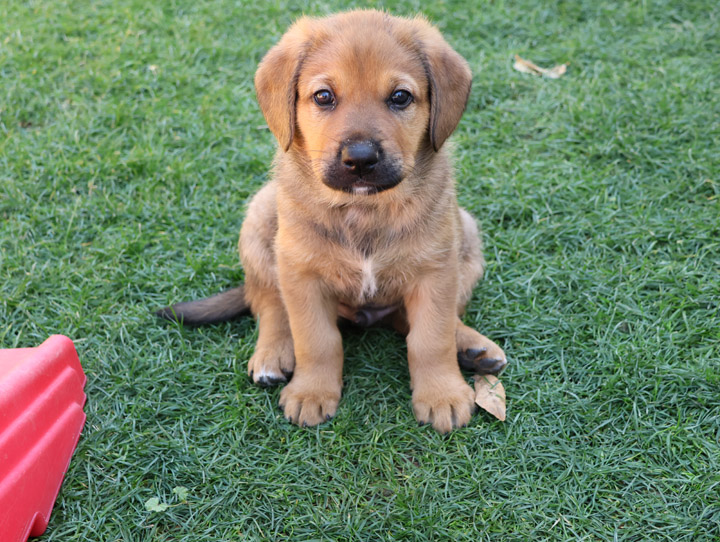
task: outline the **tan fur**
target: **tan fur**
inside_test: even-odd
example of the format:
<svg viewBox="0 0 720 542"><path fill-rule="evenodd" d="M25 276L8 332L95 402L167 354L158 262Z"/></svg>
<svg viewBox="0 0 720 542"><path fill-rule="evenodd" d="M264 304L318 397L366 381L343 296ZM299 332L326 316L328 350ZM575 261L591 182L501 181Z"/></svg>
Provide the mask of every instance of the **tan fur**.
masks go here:
<svg viewBox="0 0 720 542"><path fill-rule="evenodd" d="M338 307L403 304L395 325L406 331L414 411L419 421L429 423L442 433L468 422L474 408L473 393L458 369L457 350L492 348L492 355L505 357L493 342L463 325L458 318L484 265L476 225L470 216L458 208L445 141L459 121L469 93L471 77L467 63L449 47L437 31L422 18L400 19L375 11L356 11L322 19L302 18L261 61L256 77L258 99L269 126L279 141L273 180L254 197L241 233L240 250L246 273L246 296L261 326L258 346L248 368L250 373L280 376L294 368L294 377L282 391L280 402L289 420L302 425L315 425L334 415L342 391L342 341L337 326ZM321 182L329 162L336 159L340 143L358 135L379 139L386 157L401 165L403 181L392 189L375 194L355 194L332 189ZM412 93L415 102L400 114L389 109L386 98L399 87ZM339 100L336 109L329 113L312 101L315 91L330 86Z"/></svg>
<svg viewBox="0 0 720 542"><path fill-rule="evenodd" d="M474 409L474 393L459 371L458 363L494 373L506 365L503 350L458 319L485 267L475 220L457 205L446 140L459 122L470 90L471 74L466 63L423 18L401 19L376 11L356 11L320 19L304 18L296 22L261 62L255 80L260 105L269 127L279 142L272 180L253 198L240 234L239 250L246 275L244 297L259 322L258 344L247 371L259 383L274 383L294 376L281 392L280 403L288 420L301 425L315 425L333 416L341 396L343 353L337 319L368 306L406 335L413 407L417 419L444 433L469 421ZM348 141L371 139L379 145L384 165L395 167L401 182L386 190L368 194L354 184L346 191L330 187L327 175L339 163L341 151ZM392 108L388 97L399 89L411 93L413 102L401 111ZM332 89L337 102L333 108L319 107L313 97L320 89Z"/></svg>

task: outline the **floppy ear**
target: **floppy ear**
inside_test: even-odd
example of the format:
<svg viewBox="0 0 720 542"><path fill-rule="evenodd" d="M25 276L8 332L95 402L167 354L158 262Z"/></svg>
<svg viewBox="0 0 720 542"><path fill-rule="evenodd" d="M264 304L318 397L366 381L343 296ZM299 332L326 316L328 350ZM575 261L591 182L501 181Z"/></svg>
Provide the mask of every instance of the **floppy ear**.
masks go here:
<svg viewBox="0 0 720 542"><path fill-rule="evenodd" d="M434 150L438 151L457 126L466 106L469 96L472 80L472 75L468 64L465 59L452 49L437 30L423 19L416 19L416 24L420 26L419 36L421 53L429 81L430 91L430 109L429 134Z"/></svg>
<svg viewBox="0 0 720 542"><path fill-rule="evenodd" d="M307 37L306 29L307 19L301 19L292 26L276 45L271 48L261 61L255 75L255 86L258 101L269 128L276 138L281 148L287 151L292 143L295 129L297 82L306 47Z"/></svg>

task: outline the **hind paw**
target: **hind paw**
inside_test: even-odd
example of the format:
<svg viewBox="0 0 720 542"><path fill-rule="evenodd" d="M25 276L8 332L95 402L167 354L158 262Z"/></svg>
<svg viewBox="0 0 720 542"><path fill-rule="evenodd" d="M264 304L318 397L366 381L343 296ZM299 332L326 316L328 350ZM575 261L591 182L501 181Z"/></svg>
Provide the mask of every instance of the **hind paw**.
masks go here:
<svg viewBox="0 0 720 542"><path fill-rule="evenodd" d="M291 379L295 364L294 352L291 344L286 344L269 348L265 347L257 347L255 352L248 362L248 374L253 381L257 384L264 387L276 385L280 383L287 382Z"/></svg>
<svg viewBox="0 0 720 542"><path fill-rule="evenodd" d="M508 362L502 349L489 339L486 339L487 343L485 345L458 351L457 356L459 365L466 370L475 372L477 374L492 374L496 375L503 371L507 366Z"/></svg>

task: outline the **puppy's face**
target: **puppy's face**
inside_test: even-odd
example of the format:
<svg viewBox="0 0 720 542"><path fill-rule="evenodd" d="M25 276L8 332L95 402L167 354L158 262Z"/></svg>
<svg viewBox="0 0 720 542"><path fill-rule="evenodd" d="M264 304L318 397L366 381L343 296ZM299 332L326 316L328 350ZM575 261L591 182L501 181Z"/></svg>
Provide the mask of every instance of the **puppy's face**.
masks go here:
<svg viewBox="0 0 720 542"><path fill-rule="evenodd" d="M403 19L375 11L356 11L320 19L304 18L297 22L268 53L259 66L255 80L258 100L270 127L284 151L292 153L313 174L304 176L304 181L317 184L317 189L338 200L337 194L370 196L391 191L409 179L419 177L418 173L432 158L456 126L464 109L470 89L471 75L467 64L423 18Z"/></svg>
<svg viewBox="0 0 720 542"><path fill-rule="evenodd" d="M427 129L429 117L428 81L421 61L384 33L375 39L356 39L352 36L333 36L310 53L303 63L297 86L297 142L308 158L316 178L329 188L354 194L369 195L391 189L407 178L415 166L415 160L423 145L427 145Z"/></svg>

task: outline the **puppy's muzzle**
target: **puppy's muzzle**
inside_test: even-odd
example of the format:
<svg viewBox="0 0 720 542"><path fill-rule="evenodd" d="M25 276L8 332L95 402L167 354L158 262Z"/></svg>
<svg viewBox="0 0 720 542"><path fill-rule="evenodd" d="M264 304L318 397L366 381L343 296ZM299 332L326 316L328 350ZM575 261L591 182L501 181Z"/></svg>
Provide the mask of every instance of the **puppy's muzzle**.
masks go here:
<svg viewBox="0 0 720 542"><path fill-rule="evenodd" d="M353 138L344 141L340 146L337 156L327 167L324 178L325 184L334 189L356 194L374 194L392 188L402 181L401 168L392 160L387 157L380 143L376 140L364 138Z"/></svg>

